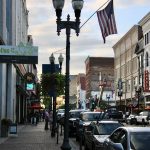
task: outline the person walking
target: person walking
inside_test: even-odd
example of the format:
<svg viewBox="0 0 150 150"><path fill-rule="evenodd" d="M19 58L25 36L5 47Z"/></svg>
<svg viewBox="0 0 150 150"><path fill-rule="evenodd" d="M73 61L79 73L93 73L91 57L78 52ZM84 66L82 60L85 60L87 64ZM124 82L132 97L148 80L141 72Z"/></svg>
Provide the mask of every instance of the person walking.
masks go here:
<svg viewBox="0 0 150 150"><path fill-rule="evenodd" d="M52 126L53 118L53 112L51 110L49 114L49 119L50 131L52 130Z"/></svg>
<svg viewBox="0 0 150 150"><path fill-rule="evenodd" d="M46 130L50 129L48 127L49 118L49 114L47 110L45 112L45 130Z"/></svg>

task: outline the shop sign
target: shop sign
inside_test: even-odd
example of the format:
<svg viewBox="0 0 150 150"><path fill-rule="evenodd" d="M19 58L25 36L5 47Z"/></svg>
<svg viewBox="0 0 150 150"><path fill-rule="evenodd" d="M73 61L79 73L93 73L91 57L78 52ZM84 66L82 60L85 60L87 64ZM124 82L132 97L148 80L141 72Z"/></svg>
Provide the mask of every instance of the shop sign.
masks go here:
<svg viewBox="0 0 150 150"><path fill-rule="evenodd" d="M27 83L34 83L35 81L35 75L32 73L29 72L24 75L24 79L25 79Z"/></svg>
<svg viewBox="0 0 150 150"><path fill-rule="evenodd" d="M150 92L149 87L149 74L148 70L145 70L144 73L144 92Z"/></svg>
<svg viewBox="0 0 150 150"><path fill-rule="evenodd" d="M8 63L25 64L37 64L38 62L38 48L37 46L25 45L24 46L21 42L21 44L18 45L20 46L14 46L4 45L0 45L0 63Z"/></svg>

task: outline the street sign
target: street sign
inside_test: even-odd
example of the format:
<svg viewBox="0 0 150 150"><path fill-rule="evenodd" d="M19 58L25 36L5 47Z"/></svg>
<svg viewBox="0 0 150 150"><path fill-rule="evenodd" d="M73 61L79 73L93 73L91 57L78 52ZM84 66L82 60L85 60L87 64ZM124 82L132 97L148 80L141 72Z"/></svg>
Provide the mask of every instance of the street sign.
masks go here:
<svg viewBox="0 0 150 150"><path fill-rule="evenodd" d="M51 73L52 69L52 65L50 64L42 64L42 72L43 74L50 73ZM58 73L60 71L59 64L54 64L55 68L54 67L55 73L57 72Z"/></svg>

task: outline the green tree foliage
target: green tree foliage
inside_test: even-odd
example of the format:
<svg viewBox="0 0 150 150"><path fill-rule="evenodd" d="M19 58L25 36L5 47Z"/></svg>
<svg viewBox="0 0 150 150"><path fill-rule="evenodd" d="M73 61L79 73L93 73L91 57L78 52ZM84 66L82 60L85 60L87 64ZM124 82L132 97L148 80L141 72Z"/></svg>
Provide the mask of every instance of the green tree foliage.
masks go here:
<svg viewBox="0 0 150 150"><path fill-rule="evenodd" d="M41 95L44 96L48 96L51 91L55 91L57 96L59 95L63 95L64 94L65 80L65 76L61 74L57 73L53 73L53 74L48 73L46 74L41 74L41 81L40 79L41 85Z"/></svg>

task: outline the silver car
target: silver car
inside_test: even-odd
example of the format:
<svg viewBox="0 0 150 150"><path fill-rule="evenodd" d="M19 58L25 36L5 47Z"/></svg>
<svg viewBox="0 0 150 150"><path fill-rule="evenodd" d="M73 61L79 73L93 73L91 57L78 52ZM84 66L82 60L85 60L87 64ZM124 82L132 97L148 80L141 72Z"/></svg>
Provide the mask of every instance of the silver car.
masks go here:
<svg viewBox="0 0 150 150"><path fill-rule="evenodd" d="M114 131L104 142L104 150L149 150L150 148L150 128L148 127L120 127Z"/></svg>

